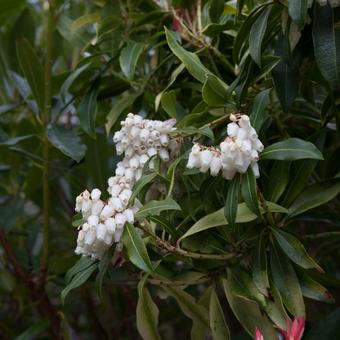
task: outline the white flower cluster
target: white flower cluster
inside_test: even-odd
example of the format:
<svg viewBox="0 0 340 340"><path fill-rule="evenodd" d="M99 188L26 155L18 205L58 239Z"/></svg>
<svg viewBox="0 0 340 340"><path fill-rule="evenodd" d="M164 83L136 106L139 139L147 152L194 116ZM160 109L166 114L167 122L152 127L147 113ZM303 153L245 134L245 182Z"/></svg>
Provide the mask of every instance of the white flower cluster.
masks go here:
<svg viewBox="0 0 340 340"><path fill-rule="evenodd" d="M164 161L169 161L171 153L178 149L178 144L175 139L171 139L168 133L174 129L175 120L163 122L155 120L148 120L136 115L130 113L125 120L121 122L122 127L120 131L116 132L113 139L116 144L117 155L125 154L123 160L117 164L115 176L109 178L108 183L108 192L110 197L106 203L101 198L101 193L99 189L93 189L91 193L86 190L76 198L76 211L82 214L82 217L85 222L79 228L76 251L75 253L90 256L94 258L101 258L107 249L115 242L120 242L125 222L134 223L134 215L140 207L140 202L136 199L132 208L128 208L129 201L131 197L133 185L141 176L144 165L149 161L149 167L152 160L149 159L156 154Z"/></svg>
<svg viewBox="0 0 340 340"><path fill-rule="evenodd" d="M232 122L228 124L227 131L228 137L220 144L219 149L215 147L207 147L197 144L193 146L188 158L187 168L197 168L205 174L209 169L212 176L217 176L221 169L223 177L229 180L233 178L236 173L245 173L250 165L256 177L260 176L257 162L259 157L259 152L263 151L263 145L259 139L255 130L251 125L248 115L232 115L229 117Z"/></svg>
<svg viewBox="0 0 340 340"><path fill-rule="evenodd" d="M328 2L329 4L332 8L339 7L340 5L340 0L317 0L317 2L318 2L320 6L326 6Z"/></svg>
<svg viewBox="0 0 340 340"><path fill-rule="evenodd" d="M127 182L133 183L141 177L143 168L152 156L158 155L162 160L166 162L170 160L170 154L178 148L178 144L176 139L170 138L169 133L175 129L174 126L176 122L173 118L164 122L157 120L152 120L144 119L140 116L129 113L124 121L121 122L122 128L114 134L113 140L116 144L116 151L118 155L126 154L123 160L117 164L116 175L125 177ZM152 169L154 165L152 159L148 166Z"/></svg>

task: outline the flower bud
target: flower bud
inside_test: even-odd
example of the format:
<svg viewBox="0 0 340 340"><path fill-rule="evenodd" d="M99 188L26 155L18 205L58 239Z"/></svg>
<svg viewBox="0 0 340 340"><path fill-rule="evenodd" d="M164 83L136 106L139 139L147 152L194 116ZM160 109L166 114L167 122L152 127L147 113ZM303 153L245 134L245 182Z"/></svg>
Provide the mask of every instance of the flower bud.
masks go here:
<svg viewBox="0 0 340 340"><path fill-rule="evenodd" d="M88 217L87 222L90 226L97 226L99 222L99 217L96 215L92 215Z"/></svg>
<svg viewBox="0 0 340 340"><path fill-rule="evenodd" d="M146 142L149 138L150 132L149 130L144 128L145 129L142 129L140 133L140 137L141 141Z"/></svg>
<svg viewBox="0 0 340 340"><path fill-rule="evenodd" d="M94 200L99 200L101 195L101 191L98 189L93 189L91 193L91 199Z"/></svg>
<svg viewBox="0 0 340 340"><path fill-rule="evenodd" d="M92 245L92 244L94 241L96 237L96 233L94 228L92 228L87 232L86 233L84 241L85 245Z"/></svg>
<svg viewBox="0 0 340 340"><path fill-rule="evenodd" d="M222 165L221 158L217 155L213 157L210 163L210 172L212 176L217 176L219 172L221 169Z"/></svg>
<svg viewBox="0 0 340 340"><path fill-rule="evenodd" d="M122 202L121 201L118 197L111 197L108 202L108 204L112 206L113 207L115 211L119 212L123 210Z"/></svg>
<svg viewBox="0 0 340 340"><path fill-rule="evenodd" d="M164 148L163 148L159 151L159 155L162 160L166 162L170 160L170 158L168 150Z"/></svg>
<svg viewBox="0 0 340 340"><path fill-rule="evenodd" d="M102 242L105 238L106 234L106 226L103 224L99 224L96 230L96 235L97 239L101 240Z"/></svg>
<svg viewBox="0 0 340 340"><path fill-rule="evenodd" d="M111 217L111 218L106 219L104 223L107 228L107 232L112 234L114 233L116 228L116 224L115 219Z"/></svg>
<svg viewBox="0 0 340 340"><path fill-rule="evenodd" d="M125 223L126 223L126 217L121 213L117 213L115 216L116 228L121 229L119 228L123 228Z"/></svg>
<svg viewBox="0 0 340 340"><path fill-rule="evenodd" d="M91 214L94 215L99 215L101 212L103 208L104 204L101 200L97 200L99 201L95 201L92 205L91 210Z"/></svg>
<svg viewBox="0 0 340 340"><path fill-rule="evenodd" d="M130 169L136 170L139 166L139 158L138 156L134 156L134 157L130 159L129 164L129 166L132 168Z"/></svg>
<svg viewBox="0 0 340 340"><path fill-rule="evenodd" d="M161 145L166 146L164 147L168 146L169 142L169 138L167 134L161 134L160 137L160 141Z"/></svg>
<svg viewBox="0 0 340 340"><path fill-rule="evenodd" d="M232 137L236 137L238 133L239 127L236 123L232 122L234 123L229 123L227 127L227 134Z"/></svg>
<svg viewBox="0 0 340 340"><path fill-rule="evenodd" d="M108 205L104 206L104 207L101 212L100 217L105 219L110 217L114 215L115 210L111 205Z"/></svg>
<svg viewBox="0 0 340 340"><path fill-rule="evenodd" d="M123 214L126 219L126 221L132 224L134 223L134 214L132 210L133 209L127 209L123 211Z"/></svg>

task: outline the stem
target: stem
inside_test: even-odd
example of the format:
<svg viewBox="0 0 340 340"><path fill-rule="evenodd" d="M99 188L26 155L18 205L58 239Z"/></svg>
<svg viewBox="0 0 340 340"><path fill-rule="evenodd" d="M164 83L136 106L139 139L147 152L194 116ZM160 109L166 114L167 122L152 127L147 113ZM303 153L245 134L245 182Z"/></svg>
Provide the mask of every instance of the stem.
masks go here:
<svg viewBox="0 0 340 340"><path fill-rule="evenodd" d="M52 1L45 0L44 4L47 9L47 25L45 33L46 54L45 59L45 72L44 76L45 84L45 89L44 108L42 116L42 120L44 128L43 149L43 160L44 158L43 167L43 247L41 267L44 272L46 272L49 254L49 230L50 228L49 211L49 144L47 130L50 118L52 90L51 82L52 74L53 39L54 25L54 5Z"/></svg>
<svg viewBox="0 0 340 340"><path fill-rule="evenodd" d="M201 36L202 34L202 21L201 14L202 6L202 2L201 0L197 0L197 17L198 31L198 35Z"/></svg>

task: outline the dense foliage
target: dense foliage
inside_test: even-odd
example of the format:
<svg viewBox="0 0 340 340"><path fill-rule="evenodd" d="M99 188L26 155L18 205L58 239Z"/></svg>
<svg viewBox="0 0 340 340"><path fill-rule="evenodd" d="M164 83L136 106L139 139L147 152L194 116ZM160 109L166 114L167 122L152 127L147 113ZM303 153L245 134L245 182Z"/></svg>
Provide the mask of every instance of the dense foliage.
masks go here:
<svg viewBox="0 0 340 340"><path fill-rule="evenodd" d="M306 321L304 339L339 339L340 309L335 307L340 285L339 254L340 131L340 34L339 29L340 9L336 1L306 1L138 0L50 1L0 0L0 338L32 339L44 336L61 338L156 339L245 339L262 333L265 339L275 339L289 331L291 320ZM113 193L115 180L108 181L122 165L122 157L132 150L118 146L122 139L112 140L130 111L146 119L163 121L170 126L159 149L128 164L139 171L126 187L125 209L129 211L121 226L121 232L105 241L107 245L93 257L75 255L78 228L83 228L89 215L75 213L76 197L86 189L101 210ZM245 117L249 115L254 155L239 167L236 159L221 176L220 169L230 150L222 141L237 141L232 135ZM81 244L76 253L91 255L93 248ZM212 168L210 151L222 157ZM198 163L191 151L206 152ZM173 139L177 150L166 150ZM79 198L77 211L83 211ZM104 231L98 236L104 242Z"/></svg>

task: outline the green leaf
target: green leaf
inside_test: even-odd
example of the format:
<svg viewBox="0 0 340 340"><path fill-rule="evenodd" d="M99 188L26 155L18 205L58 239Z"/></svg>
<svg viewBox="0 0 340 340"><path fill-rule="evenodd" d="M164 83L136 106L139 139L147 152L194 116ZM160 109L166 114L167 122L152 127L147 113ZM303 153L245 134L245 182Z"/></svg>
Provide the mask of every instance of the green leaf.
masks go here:
<svg viewBox="0 0 340 340"><path fill-rule="evenodd" d="M289 171L291 164L290 162L275 161L270 173L269 180L265 196L269 201L276 202L279 200L289 182Z"/></svg>
<svg viewBox="0 0 340 340"><path fill-rule="evenodd" d="M224 212L224 207L214 212L205 216L195 223L181 238L182 239L202 231L219 226L224 226L228 225ZM238 204L236 219L236 223L246 223L254 220L258 217L253 213L251 212L245 203ZM272 212L276 212L287 213L286 209L274 203L270 202L266 202L268 209ZM261 211L263 214L263 210L261 207Z"/></svg>
<svg viewBox="0 0 340 340"><path fill-rule="evenodd" d="M202 83L204 83L206 79L206 74L212 74L201 62L196 54L187 51L177 43L176 38L176 34L166 28L165 29L167 42L171 50L183 63L187 69L190 74L195 78Z"/></svg>
<svg viewBox="0 0 340 340"><path fill-rule="evenodd" d="M308 332L304 336L304 340L321 340L336 339L340 338L340 326L339 328L340 320L340 306L333 311L325 317L320 320L316 324L312 325Z"/></svg>
<svg viewBox="0 0 340 340"><path fill-rule="evenodd" d="M170 91L162 92L161 101L162 108L164 109L166 113L168 113L170 117L176 118L177 117L176 104L176 95L174 90L172 90Z"/></svg>
<svg viewBox="0 0 340 340"><path fill-rule="evenodd" d="M251 28L249 36L249 51L251 56L258 66L261 67L261 62L262 52L261 50L262 46L262 42L267 28L268 18L271 11L271 8L266 8L259 16L254 23Z"/></svg>
<svg viewBox="0 0 340 340"><path fill-rule="evenodd" d="M287 308L290 313L296 317L305 317L305 308L301 290L299 282L293 267L290 263L286 256L285 256L273 245L271 249L271 259L270 261L272 274L274 283L280 294L282 298L284 304Z"/></svg>
<svg viewBox="0 0 340 340"><path fill-rule="evenodd" d="M96 286L98 293L99 297L102 298L102 291L103 281L112 259L115 251L115 246L112 246L112 247L108 249L100 260L99 264L98 265L98 273L96 279Z"/></svg>
<svg viewBox="0 0 340 340"><path fill-rule="evenodd" d="M127 44L122 50L120 54L119 61L121 69L123 73L128 79L132 80L134 75L136 66L138 62L140 56L143 51L144 47L144 44L142 43L132 41L128 41Z"/></svg>
<svg viewBox="0 0 340 340"><path fill-rule="evenodd" d="M180 134L184 136L189 136L197 134L206 136L211 139L214 140L214 134L211 128L207 127L197 128L189 126L190 127L181 128L177 128L174 132L174 134Z"/></svg>
<svg viewBox="0 0 340 340"><path fill-rule="evenodd" d="M119 100L114 103L111 110L108 114L107 117L107 121L105 126L107 134L109 134L111 130L112 127L120 117L123 113L126 110L131 106L140 94L138 93L127 93L119 98Z"/></svg>
<svg viewBox="0 0 340 340"><path fill-rule="evenodd" d="M249 209L258 216L262 216L259 208L259 204L257 196L257 188L256 179L253 171L250 166L246 173L242 176L242 180L241 189L242 196Z"/></svg>
<svg viewBox="0 0 340 340"><path fill-rule="evenodd" d="M91 14L86 14L80 17L73 21L71 26L70 31L71 36L75 35L75 33L85 26L95 23L100 21L101 17L99 13L89 13Z"/></svg>
<svg viewBox="0 0 340 340"><path fill-rule="evenodd" d="M263 335L265 339L276 339L276 332L273 327L271 323L265 315L261 311L257 303L246 298L235 294L233 285L231 281L223 279L223 284L225 293L230 306L230 307L238 320L251 337L254 337L256 327L260 327Z"/></svg>
<svg viewBox="0 0 340 340"><path fill-rule="evenodd" d="M209 16L212 22L218 22L224 10L225 1L223 0L212 0L210 1L209 12Z"/></svg>
<svg viewBox="0 0 340 340"><path fill-rule="evenodd" d="M95 260L89 257L85 256L83 257L82 257L68 270L65 276L65 281L68 285L69 284L75 275L82 271L86 269L95 263Z"/></svg>
<svg viewBox="0 0 340 340"><path fill-rule="evenodd" d="M325 287L324 287L319 283L310 277L307 273L307 271L302 270L298 270L297 272L299 279L301 287L302 293L305 297L315 300L328 303L334 303L335 301L333 297Z"/></svg>
<svg viewBox="0 0 340 340"><path fill-rule="evenodd" d="M63 304L64 304L66 297L70 291L80 286L88 280L92 274L97 268L98 264L94 263L89 266L83 270L75 274L72 279L64 289L62 290L61 295L61 300Z"/></svg>
<svg viewBox="0 0 340 340"><path fill-rule="evenodd" d="M283 141L275 143L265 148L261 155L260 154L261 159L291 160L306 159L314 159L323 160L323 157L321 153L314 144L297 138L290 138Z"/></svg>
<svg viewBox="0 0 340 340"><path fill-rule="evenodd" d="M320 271L323 271L320 267L308 254L305 248L301 242L297 238L290 234L281 230L272 228L273 235L283 251L293 262L305 269L312 268L316 268Z"/></svg>
<svg viewBox="0 0 340 340"><path fill-rule="evenodd" d="M293 21L293 22L299 26L303 26L305 22L307 14L308 6L308 0L295 0L293 1L289 1L288 4L288 8L289 14Z"/></svg>
<svg viewBox="0 0 340 340"><path fill-rule="evenodd" d="M90 137L95 138L95 124L97 112L97 98L99 87L99 82L92 87L92 88L83 98L78 107L79 116L80 120L80 124L82 128Z"/></svg>
<svg viewBox="0 0 340 340"><path fill-rule="evenodd" d="M167 178L168 178L170 183L169 184L167 197L170 197L171 194L175 184L175 178L176 170L181 161L183 160L184 156L180 156L172 162L170 166L168 168L167 174Z"/></svg>
<svg viewBox="0 0 340 340"><path fill-rule="evenodd" d="M24 0L1 0L0 3L0 25L2 25L14 15L15 15L20 12L25 5L26 5L26 1Z"/></svg>
<svg viewBox="0 0 340 340"><path fill-rule="evenodd" d="M76 132L72 130L68 130L58 126L54 125L49 125L47 132L49 141L53 145L62 152L62 153L78 162L85 156L86 150L86 146L82 142L80 138L76 133Z"/></svg>
<svg viewBox="0 0 340 340"><path fill-rule="evenodd" d="M260 92L256 95L250 116L250 122L254 129L259 133L263 124L267 118L268 116L266 109L269 103L271 89L267 89Z"/></svg>
<svg viewBox="0 0 340 340"><path fill-rule="evenodd" d="M204 308L201 304L197 303L193 297L189 294L182 290L178 288L169 286L163 288L168 294L175 298L183 313L189 318L194 321L194 319L210 328L209 318L209 314L206 308Z"/></svg>
<svg viewBox="0 0 340 340"><path fill-rule="evenodd" d="M267 296L268 294L269 282L267 270L267 266L266 245L265 238L263 232L259 237L258 237L253 258L252 273L254 283L259 291L264 295Z"/></svg>
<svg viewBox="0 0 340 340"><path fill-rule="evenodd" d="M334 9L327 5L321 7L317 2L314 7L313 26L313 35L314 55L321 73L332 88L339 88L340 82L340 35L339 26L334 16Z"/></svg>
<svg viewBox="0 0 340 340"><path fill-rule="evenodd" d="M143 206L135 215L135 218L138 219L146 217L155 215L159 215L162 211L175 210L181 210L181 208L174 200L170 198L167 198L163 200L154 200L150 201Z"/></svg>
<svg viewBox="0 0 340 340"><path fill-rule="evenodd" d="M216 293L214 288L211 293L210 299L209 312L210 327L212 334L214 340L226 340L230 339L230 332L224 316L223 310L220 304Z"/></svg>
<svg viewBox="0 0 340 340"><path fill-rule="evenodd" d="M330 180L314 184L306 188L295 200L289 208L289 217L295 216L326 203L334 198L339 194L340 190L340 178L336 178Z"/></svg>
<svg viewBox="0 0 340 340"><path fill-rule="evenodd" d="M224 215L230 226L234 227L236 219L238 207L238 202L240 186L240 176L238 175L233 178L229 185L225 203L224 210Z"/></svg>
<svg viewBox="0 0 340 340"><path fill-rule="evenodd" d="M202 96L204 101L210 106L215 107L224 106L226 103L229 96L228 90L228 86L221 80L219 78L212 74L207 74L202 90Z"/></svg>
<svg viewBox="0 0 340 340"><path fill-rule="evenodd" d="M145 286L145 283L147 278L146 276L138 283L138 300L136 312L136 322L138 331L141 336L144 340L157 340L161 339L157 328L159 319L159 310L156 304L154 303L148 290Z"/></svg>
<svg viewBox="0 0 340 340"><path fill-rule="evenodd" d="M149 217L149 220L159 225L167 232L171 235L174 240L177 240L178 238L178 232L174 226L170 223L166 219L159 216L153 216Z"/></svg>
<svg viewBox="0 0 340 340"><path fill-rule="evenodd" d="M133 264L144 271L149 273L153 273L154 269L151 262L145 245L140 235L137 231L135 227L129 223L126 223L124 229L123 234L123 238L122 236L124 246L129 259Z"/></svg>
<svg viewBox="0 0 340 340"><path fill-rule="evenodd" d="M157 174L155 173L150 173L152 174L144 175L134 184L134 185L132 194L129 201L129 205L133 204L133 203L135 199L144 187L153 181L157 176Z"/></svg>
<svg viewBox="0 0 340 340"><path fill-rule="evenodd" d="M17 41L16 46L18 60L25 77L29 84L33 95L41 111L44 111L45 90L44 73L43 68L36 54L34 49L27 39L21 39Z"/></svg>
<svg viewBox="0 0 340 340"><path fill-rule="evenodd" d="M31 340L40 338L41 334L47 331L50 325L50 320L45 319L40 321L39 322L32 325L22 333L14 338L14 340Z"/></svg>

